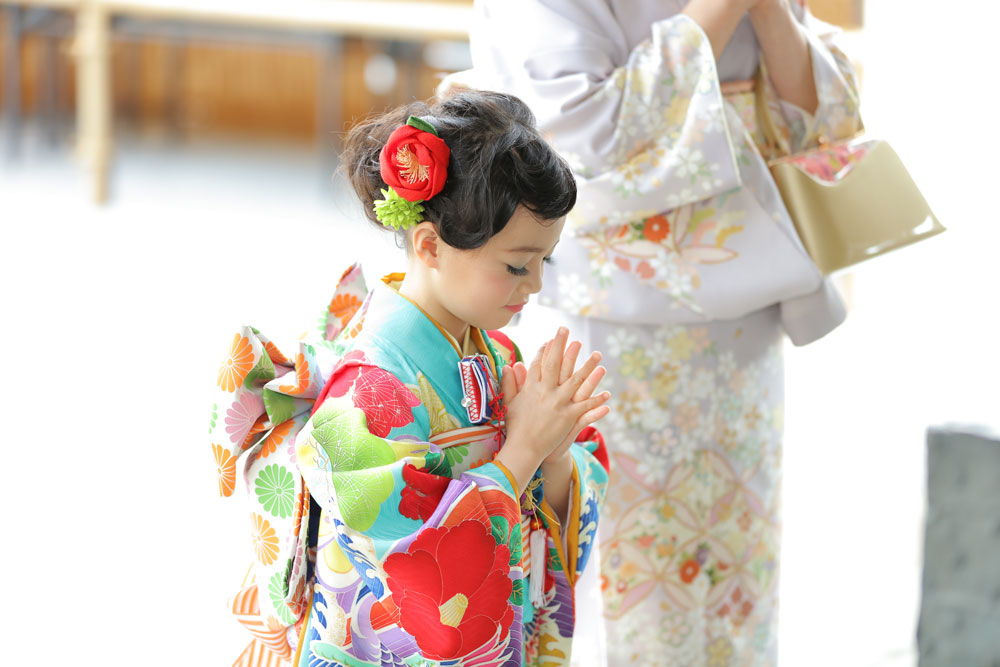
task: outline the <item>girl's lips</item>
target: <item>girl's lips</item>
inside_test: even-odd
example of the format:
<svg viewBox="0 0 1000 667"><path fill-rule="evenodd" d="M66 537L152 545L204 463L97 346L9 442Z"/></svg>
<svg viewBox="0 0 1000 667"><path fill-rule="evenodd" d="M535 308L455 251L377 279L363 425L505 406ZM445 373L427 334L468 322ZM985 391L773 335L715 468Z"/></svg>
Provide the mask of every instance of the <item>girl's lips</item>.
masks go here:
<svg viewBox="0 0 1000 667"><path fill-rule="evenodd" d="M505 306L505 308L515 313L520 312L523 308L525 304L522 304L524 303L514 306Z"/></svg>

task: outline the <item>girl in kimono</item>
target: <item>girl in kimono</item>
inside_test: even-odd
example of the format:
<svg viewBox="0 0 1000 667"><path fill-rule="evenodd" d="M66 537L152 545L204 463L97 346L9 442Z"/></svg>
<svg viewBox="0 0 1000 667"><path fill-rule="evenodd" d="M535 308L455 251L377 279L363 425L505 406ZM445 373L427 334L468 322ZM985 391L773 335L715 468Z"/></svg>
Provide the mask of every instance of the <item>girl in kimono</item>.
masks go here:
<svg viewBox="0 0 1000 667"><path fill-rule="evenodd" d="M353 186L374 224L397 232L407 251L408 272L390 275L368 293L357 266L346 271L321 323L320 340L302 343L293 362L252 328L239 335L225 373L236 367L259 369L225 381L245 397L232 401L258 429L239 445L248 455L247 483L258 495L252 522L257 563L256 586L247 587L233 608L258 638L238 665L285 659L297 667L380 665L563 665L569 662L574 613L573 586L589 557L607 477L602 439L590 425L607 414L608 393L594 393L605 372L595 352L576 367L580 347L562 327L526 367L511 341L498 332L541 286L542 273L577 194L571 170L537 133L531 113L516 97L471 92L432 106L413 104L357 126L349 133L343 158ZM262 386L261 399L246 398Z"/></svg>
<svg viewBox="0 0 1000 667"><path fill-rule="evenodd" d="M474 70L454 76L452 84L515 93L532 108L545 135L574 168L580 193L538 305L525 309L522 341L557 324L569 327L591 349L605 350L612 411L604 427L611 446L612 471L599 539L600 573L593 586L595 603L603 602L607 662L613 665L772 665L776 661L783 383L782 335L803 346L835 328L846 316L842 301L803 249L764 161L775 151L789 154L860 130L855 74L825 25L813 19L800 0L477 0L472 42ZM769 114L779 130L779 146L765 146L757 114ZM596 665L600 646L575 653ZM579 638L599 638L597 618L591 631L578 631ZM757 93L763 93L764 108L756 108Z"/></svg>

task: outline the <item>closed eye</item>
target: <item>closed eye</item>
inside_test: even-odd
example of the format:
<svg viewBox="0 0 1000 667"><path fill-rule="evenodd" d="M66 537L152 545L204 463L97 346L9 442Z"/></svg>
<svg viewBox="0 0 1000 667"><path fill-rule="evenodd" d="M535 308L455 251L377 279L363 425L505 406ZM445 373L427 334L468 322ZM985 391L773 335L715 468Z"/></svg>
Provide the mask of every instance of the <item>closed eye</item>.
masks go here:
<svg viewBox="0 0 1000 667"><path fill-rule="evenodd" d="M507 269L510 274L517 276L526 276L531 272L525 267L516 267L507 265ZM543 258L543 262L547 264L551 264L555 262L551 255Z"/></svg>

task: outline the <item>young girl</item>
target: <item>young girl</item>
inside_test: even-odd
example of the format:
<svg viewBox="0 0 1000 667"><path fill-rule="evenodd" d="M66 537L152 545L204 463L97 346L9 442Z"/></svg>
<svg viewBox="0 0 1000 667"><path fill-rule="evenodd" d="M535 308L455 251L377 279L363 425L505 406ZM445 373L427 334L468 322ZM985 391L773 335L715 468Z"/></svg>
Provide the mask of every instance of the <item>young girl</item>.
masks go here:
<svg viewBox="0 0 1000 667"><path fill-rule="evenodd" d="M344 157L354 187L374 223L395 230L405 239L408 273L391 275L368 294L357 266L344 273L324 321L322 341L302 344L292 363L254 329L243 329L218 377L227 419L223 435L218 405L213 413L213 442L224 495L234 487L235 457L249 450L246 478L258 501L252 517L257 579L233 600L234 611L257 637L240 664L289 659L298 667L326 665L568 665L574 617L573 585L588 559L607 478L603 443L590 424L607 414L608 393L593 393L604 372L596 352L576 368L580 346L561 328L526 367L512 342L492 330L504 326L541 287L543 266L553 250L577 192L571 172L536 131L532 114L513 96L477 92L457 95L430 107L417 103L358 126L348 135Z"/></svg>

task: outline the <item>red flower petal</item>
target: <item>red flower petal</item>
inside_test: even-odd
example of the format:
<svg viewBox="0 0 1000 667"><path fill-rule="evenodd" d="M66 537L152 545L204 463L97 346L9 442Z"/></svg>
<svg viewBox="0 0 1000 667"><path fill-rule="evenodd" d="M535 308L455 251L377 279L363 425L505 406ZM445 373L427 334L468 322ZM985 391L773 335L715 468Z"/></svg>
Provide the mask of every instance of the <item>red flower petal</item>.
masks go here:
<svg viewBox="0 0 1000 667"><path fill-rule="evenodd" d="M436 558L438 547L441 541L448 531L447 527L429 528L424 527L409 548L409 553L414 553L420 549L427 552Z"/></svg>
<svg viewBox="0 0 1000 667"><path fill-rule="evenodd" d="M400 380L390 373L380 368L372 366L364 366L355 384L352 398L354 405L362 410L366 416L368 430L374 435L381 437L387 436L393 428L407 425L413 421L412 408L420 404L420 400Z"/></svg>
<svg viewBox="0 0 1000 667"><path fill-rule="evenodd" d="M474 521L467 521L451 529L442 540L438 550L438 562L443 574L444 583L441 600L447 600L459 592L468 597L475 593L492 570L497 545L493 537L483 525Z"/></svg>
<svg viewBox="0 0 1000 667"><path fill-rule="evenodd" d="M450 151L444 141L433 134L405 124L393 131L380 154L380 171L383 181L395 190L400 197L409 201L422 201L432 198L442 189L446 180ZM401 167L395 158L401 146L406 146L416 157L418 163L427 168L428 178L412 184L400 174Z"/></svg>
<svg viewBox="0 0 1000 667"><path fill-rule="evenodd" d="M440 621L440 612L437 604L429 598L415 591L407 591L399 608L401 623L405 630L413 635L422 653L431 659L448 659L460 655L463 643L460 630L444 625Z"/></svg>
<svg viewBox="0 0 1000 667"><path fill-rule="evenodd" d="M512 605L508 604L506 612L500 622L501 629L500 638L502 640L506 638L510 627L514 619L514 608Z"/></svg>
<svg viewBox="0 0 1000 667"><path fill-rule="evenodd" d="M409 518L424 521L430 518L440 502L450 483L450 478L432 474L418 469L411 464L406 464L402 471L402 476L406 485L402 491L399 507L400 513Z"/></svg>
<svg viewBox="0 0 1000 667"><path fill-rule="evenodd" d="M390 555L385 561L383 566L390 580L389 585L395 605L400 606L403 595L408 591L418 591L439 604L442 600L442 589L441 572L433 555L422 549L409 554L395 553Z"/></svg>
<svg viewBox="0 0 1000 667"><path fill-rule="evenodd" d="M336 372L332 375L327 395L322 398L331 397L339 397L345 395L352 385L360 373L360 367L356 366L346 366Z"/></svg>
<svg viewBox="0 0 1000 667"><path fill-rule="evenodd" d="M363 351L358 350L352 350L337 364L315 402L312 409L311 414L315 413L322 404L329 396L337 397L345 395L361 371L361 365L365 360Z"/></svg>
<svg viewBox="0 0 1000 667"><path fill-rule="evenodd" d="M497 545L493 565L490 571L499 570L503 572L508 572L511 555L509 548L505 545ZM520 526L515 525L513 530L520 530Z"/></svg>
<svg viewBox="0 0 1000 667"><path fill-rule="evenodd" d="M480 647L492 638L497 629L497 624L495 620L482 616L476 616L469 619L468 614L458 628L462 638L461 656L467 654Z"/></svg>
<svg viewBox="0 0 1000 667"><path fill-rule="evenodd" d="M494 571L482 583L476 592L468 596L469 604L466 611L466 618L472 615L481 615L486 616L495 621L501 618L509 605L508 600L512 591L512 583L506 572L500 571Z"/></svg>
<svg viewBox="0 0 1000 667"><path fill-rule="evenodd" d="M400 610L400 626L414 637L423 654L434 659L448 659L467 654L491 639L499 626L502 638L506 637L514 617L512 608L508 602L513 585L509 578L509 550L505 545L497 546L488 527L476 520L468 520L454 527L424 528L405 553L392 554L385 561L384 568L388 575L392 600ZM457 629L441 622L441 604L447 604L459 593L467 598L460 619L453 615L453 606L448 614L458 622Z"/></svg>
<svg viewBox="0 0 1000 667"><path fill-rule="evenodd" d="M422 164L430 164L432 159L433 159L431 153L426 146L419 142L415 142L408 145L416 157L418 162Z"/></svg>

